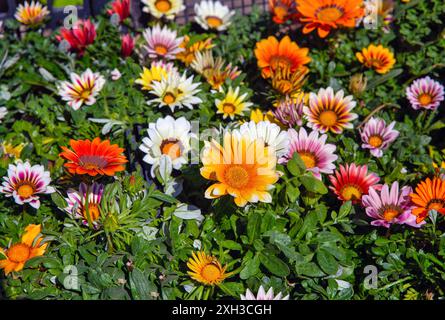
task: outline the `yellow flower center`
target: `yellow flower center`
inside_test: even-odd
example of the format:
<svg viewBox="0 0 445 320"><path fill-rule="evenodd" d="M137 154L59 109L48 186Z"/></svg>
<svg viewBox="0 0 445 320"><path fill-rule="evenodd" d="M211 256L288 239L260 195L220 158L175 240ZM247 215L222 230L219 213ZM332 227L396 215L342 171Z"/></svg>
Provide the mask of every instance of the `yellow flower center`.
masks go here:
<svg viewBox="0 0 445 320"><path fill-rule="evenodd" d="M340 8L333 6L323 8L319 9L319 10L316 15L318 20L328 22L332 22L336 21L343 16L343 12Z"/></svg>
<svg viewBox="0 0 445 320"><path fill-rule="evenodd" d="M357 200L361 199L362 195L362 192L359 187L351 185L347 185L341 190L341 194L345 201L353 200Z"/></svg>
<svg viewBox="0 0 445 320"><path fill-rule="evenodd" d="M163 100L163 102L168 105L174 103L176 100L176 98L174 94L170 92L168 92L164 95Z"/></svg>
<svg viewBox="0 0 445 320"><path fill-rule="evenodd" d="M155 6L157 10L163 13L167 12L171 9L172 5L170 1L166 0L159 0L155 2Z"/></svg>
<svg viewBox="0 0 445 320"><path fill-rule="evenodd" d="M281 69L282 70L289 69L292 65L291 61L289 61L289 59L285 57L279 56L273 56L270 61L270 65L273 70Z"/></svg>
<svg viewBox="0 0 445 320"><path fill-rule="evenodd" d="M89 202L88 207L89 219L94 222L95 221L99 218L100 214L99 208L98 208L97 204L90 204ZM88 220L86 207L85 206L82 213L85 218L86 219Z"/></svg>
<svg viewBox="0 0 445 320"><path fill-rule="evenodd" d="M243 166L237 165L234 166L230 166L226 171L224 176L227 184L228 185L233 188L237 189L241 188L245 186L249 183L249 172Z"/></svg>
<svg viewBox="0 0 445 320"><path fill-rule="evenodd" d="M34 191L34 188L29 184L23 184L17 189L17 193L23 198L28 198L33 195Z"/></svg>
<svg viewBox="0 0 445 320"><path fill-rule="evenodd" d="M172 141L166 140L164 141L163 141L160 148L162 153L162 154L167 155L173 160L174 160L181 156L181 147L178 141L176 140Z"/></svg>
<svg viewBox="0 0 445 320"><path fill-rule="evenodd" d="M301 158L305 165L307 169L313 168L315 167L317 162L315 157L314 154L310 153L302 152L303 153L299 153L300 158Z"/></svg>
<svg viewBox="0 0 445 320"><path fill-rule="evenodd" d="M216 265L212 263L209 263L203 267L201 271L201 275L203 278L204 279L210 283L211 283L217 280L221 277L221 272L220 268Z"/></svg>
<svg viewBox="0 0 445 320"><path fill-rule="evenodd" d="M155 49L154 47L156 53L160 55L165 55L168 51L167 47L161 44L155 45Z"/></svg>
<svg viewBox="0 0 445 320"><path fill-rule="evenodd" d="M420 95L418 99L420 104L423 106L427 106L428 105L432 102L432 98L431 95L427 94L428 93L424 93Z"/></svg>
<svg viewBox="0 0 445 320"><path fill-rule="evenodd" d="M322 112L319 117L319 120L321 124L327 127L331 127L337 123L338 116L337 115L334 111L328 110Z"/></svg>
<svg viewBox="0 0 445 320"><path fill-rule="evenodd" d="M81 99L86 100L90 97L91 93L91 91L87 89L83 90L85 91L82 91L80 95Z"/></svg>
<svg viewBox="0 0 445 320"><path fill-rule="evenodd" d="M206 19L206 21L209 27L212 28L217 28L223 24L223 20L218 17L214 16L208 16Z"/></svg>
<svg viewBox="0 0 445 320"><path fill-rule="evenodd" d="M375 135L370 137L368 142L372 147L379 148L383 143L383 139L379 136Z"/></svg>
<svg viewBox="0 0 445 320"><path fill-rule="evenodd" d="M29 258L31 251L29 246L25 244L21 243L19 243L10 247L7 251L7 255L8 257L12 262L19 263L25 262Z"/></svg>
<svg viewBox="0 0 445 320"><path fill-rule="evenodd" d="M278 6L274 8L274 13L279 19L283 20L286 16L288 14L288 10L287 7L283 6Z"/></svg>
<svg viewBox="0 0 445 320"><path fill-rule="evenodd" d="M397 210L392 208L387 208L383 213L384 220L388 222L391 221L399 215L401 213Z"/></svg>
<svg viewBox="0 0 445 320"><path fill-rule="evenodd" d="M228 114L232 114L234 113L236 109L234 105L231 103L224 103L223 106L223 112Z"/></svg>

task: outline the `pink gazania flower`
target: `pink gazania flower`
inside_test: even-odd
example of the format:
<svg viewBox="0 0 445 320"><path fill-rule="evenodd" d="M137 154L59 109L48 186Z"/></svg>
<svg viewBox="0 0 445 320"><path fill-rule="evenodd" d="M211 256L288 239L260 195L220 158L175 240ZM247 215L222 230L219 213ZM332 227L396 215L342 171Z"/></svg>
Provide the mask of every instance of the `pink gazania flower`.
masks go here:
<svg viewBox="0 0 445 320"><path fill-rule="evenodd" d="M337 196L341 201L351 201L354 203L360 203L362 196L368 194L370 186L375 186L376 190L380 187L376 185L380 179L375 173L368 173L368 167L365 165L358 165L351 163L352 164L340 165L340 170L336 170L334 174L329 176L332 186L329 187Z"/></svg>
<svg viewBox="0 0 445 320"><path fill-rule="evenodd" d="M297 126L302 126L303 122L303 111L304 103L302 99L294 99L290 98L283 101L278 104L276 109L273 110L273 113L276 119L285 126L291 128Z"/></svg>
<svg viewBox="0 0 445 320"><path fill-rule="evenodd" d="M81 56L84 54L86 47L94 43L96 36L96 32L95 25L89 20L78 20L75 24L72 29L67 29L62 27L60 30L60 35L56 36L58 41L66 41L69 45L71 50L76 52Z"/></svg>
<svg viewBox="0 0 445 320"><path fill-rule="evenodd" d="M3 177L4 181L0 189L0 193L4 193L8 197L12 196L17 204L21 205L28 203L33 207L37 209L40 207L40 202L38 194L47 194L55 192L55 189L49 185L51 181L50 174L42 165L37 165L31 166L28 161L24 163L18 161L17 165L10 164L7 172L7 176Z"/></svg>
<svg viewBox="0 0 445 320"><path fill-rule="evenodd" d="M82 223L85 225L89 224L88 220L91 222L94 228L97 228L99 224L98 220L100 216L100 204L101 200L104 190L104 185L95 182L91 186L87 186L84 182L79 185L79 190L69 189L67 192L67 199L66 197L67 207L63 209L73 218L76 219L82 219Z"/></svg>
<svg viewBox="0 0 445 320"><path fill-rule="evenodd" d="M111 9L108 9L107 12L111 17L113 14L117 14L119 17L119 22L121 23L127 18L130 16L130 0L116 0L111 3Z"/></svg>
<svg viewBox="0 0 445 320"><path fill-rule="evenodd" d="M278 293L275 297L274 291L272 287L266 292L262 285L261 285L256 296L249 290L251 289L247 289L246 294L240 296L241 300L289 300L289 294L284 297L282 297L282 292Z"/></svg>
<svg viewBox="0 0 445 320"><path fill-rule="evenodd" d="M444 99L444 87L438 82L434 80L427 76L427 77L415 80L406 90L406 94L411 104L412 108L416 110L423 109L432 110L436 110Z"/></svg>
<svg viewBox="0 0 445 320"><path fill-rule="evenodd" d="M362 197L362 204L365 208L367 215L375 220L371 222L371 225L389 228L391 224L406 224L415 227L419 227L426 222L418 224L416 222L416 216L412 214L412 209L415 207L411 200L410 195L412 192L412 188L408 186L403 187L399 190L399 185L397 181L391 185L391 189L386 183L382 187L380 192L373 187L369 187L369 194Z"/></svg>
<svg viewBox="0 0 445 320"><path fill-rule="evenodd" d="M319 137L319 131L313 131L308 135L305 129L301 127L298 132L293 129L289 129L288 133L290 140L289 150L287 154L279 160L279 163L286 163L293 157L294 153L298 153L305 165L308 171L312 172L316 178L321 179L321 173L332 174L335 168L333 162L337 160L338 156L335 154L336 146L332 144L326 144L327 135L325 133Z"/></svg>
<svg viewBox="0 0 445 320"><path fill-rule="evenodd" d="M352 96L348 96L344 97L344 92L341 90L335 93L331 87L326 88L328 89L320 89L318 94L312 93L310 94L309 103L309 107L305 107L303 109L308 121L308 126L323 133L330 131L337 134L341 133L345 128L352 129L353 127L352 121L358 117L356 113L351 113L351 110L356 106L356 102L354 101Z"/></svg>
<svg viewBox="0 0 445 320"><path fill-rule="evenodd" d="M124 58L130 57L132 53L135 45L135 41L134 40L130 34L127 34L121 37L121 56Z"/></svg>
<svg viewBox="0 0 445 320"><path fill-rule="evenodd" d="M180 52L184 50L184 48L180 47L184 37L177 37L177 32L172 30L165 26L161 29L160 25L156 25L152 28L149 28L144 31L143 35L147 43L144 48L150 58L154 58L171 60L175 59L176 55Z"/></svg>
<svg viewBox="0 0 445 320"><path fill-rule="evenodd" d="M83 104L89 105L93 105L96 101L96 96L102 89L105 83L105 78L98 73L93 73L89 68L85 72L80 75L75 73L71 73L71 82L67 81L61 82L58 86L59 95L62 97L62 100L67 101L69 106L73 108L74 110L78 110Z"/></svg>
<svg viewBox="0 0 445 320"><path fill-rule="evenodd" d="M387 127L384 120L375 118L372 117L365 125L363 129L360 132L363 144L362 143L362 148L369 149L372 155L376 157L382 157L384 149L385 151L393 141L394 142L399 135L399 131L393 129L396 123L395 121L391 122Z"/></svg>

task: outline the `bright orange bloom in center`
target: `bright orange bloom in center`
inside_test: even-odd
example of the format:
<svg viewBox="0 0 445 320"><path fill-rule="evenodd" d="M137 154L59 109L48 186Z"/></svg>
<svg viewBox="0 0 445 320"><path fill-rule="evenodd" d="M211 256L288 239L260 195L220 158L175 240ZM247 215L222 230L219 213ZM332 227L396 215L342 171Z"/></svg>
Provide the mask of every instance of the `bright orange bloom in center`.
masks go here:
<svg viewBox="0 0 445 320"><path fill-rule="evenodd" d="M122 153L124 149L115 144L111 145L109 140L100 141L102 140L100 138L96 138L92 141L88 140L70 140L70 145L73 150L71 150L66 147L61 147L64 151L59 155L63 158L69 161L64 165L71 174L87 174L91 176L102 175L114 176L116 172L119 172L125 170L124 163L129 162Z"/></svg>
<svg viewBox="0 0 445 320"><path fill-rule="evenodd" d="M417 218L417 223L418 223L426 219L430 210L434 210L444 215L445 215L445 180L435 177L432 181L429 177L424 181L420 182L417 186L414 194L413 192L410 196L413 202L417 206L411 211Z"/></svg>
<svg viewBox="0 0 445 320"><path fill-rule="evenodd" d="M299 20L305 24L303 31L305 34L317 29L318 35L322 38L326 37L333 28L337 28L340 26L352 28L356 26L356 21L364 15L363 0L296 0L297 5L297 9L303 17Z"/></svg>
<svg viewBox="0 0 445 320"><path fill-rule="evenodd" d="M280 42L273 36L269 36L268 38L260 41L256 44L255 53L258 65L262 72L262 76L265 78L269 78L271 76L271 72L277 70L278 68L287 69L291 72L294 72L298 69L311 61L312 58L308 57L309 48L301 48L286 35Z"/></svg>

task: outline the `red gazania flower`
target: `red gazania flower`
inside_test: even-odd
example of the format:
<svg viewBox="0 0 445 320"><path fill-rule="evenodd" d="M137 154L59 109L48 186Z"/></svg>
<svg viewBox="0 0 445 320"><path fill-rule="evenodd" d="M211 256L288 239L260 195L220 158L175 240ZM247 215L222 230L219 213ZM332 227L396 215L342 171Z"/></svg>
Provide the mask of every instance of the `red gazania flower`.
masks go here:
<svg viewBox="0 0 445 320"><path fill-rule="evenodd" d="M130 16L130 0L115 0L115 1L111 3L111 9L108 9L107 12L110 16L114 14L118 14L119 16L119 22L121 23L127 18Z"/></svg>
<svg viewBox="0 0 445 320"><path fill-rule="evenodd" d="M135 45L135 41L134 40L131 36L130 34L127 34L121 37L121 56L125 58L131 56L132 53Z"/></svg>
<svg viewBox="0 0 445 320"><path fill-rule="evenodd" d="M71 174L87 174L91 176L102 175L114 176L116 172L119 172L125 170L124 163L129 162L122 153L124 149L115 144L111 145L109 140L100 141L102 140L100 138L96 138L92 141L88 140L70 140L70 145L73 150L67 148L62 146L63 152L60 153L60 156L69 161L64 165Z"/></svg>
<svg viewBox="0 0 445 320"><path fill-rule="evenodd" d="M351 200L354 203L359 203L363 195L367 195L370 187L375 186L380 179L375 173L368 173L368 167L365 165L360 166L353 163L351 164L346 164L346 166L340 165L340 170L336 170L333 175L329 176L332 186L329 187L331 188L340 200L347 201Z"/></svg>
<svg viewBox="0 0 445 320"><path fill-rule="evenodd" d="M56 36L57 40L61 42L64 40L68 42L70 46L70 50L76 52L80 55L83 55L87 46L93 44L96 37L95 25L89 20L78 20L72 29L60 28L60 35Z"/></svg>

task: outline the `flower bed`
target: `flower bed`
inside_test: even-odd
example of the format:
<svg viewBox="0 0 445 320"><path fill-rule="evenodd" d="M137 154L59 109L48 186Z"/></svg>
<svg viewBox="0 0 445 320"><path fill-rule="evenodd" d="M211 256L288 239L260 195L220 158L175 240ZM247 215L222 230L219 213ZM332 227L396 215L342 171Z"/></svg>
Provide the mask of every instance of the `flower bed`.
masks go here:
<svg viewBox="0 0 445 320"><path fill-rule="evenodd" d="M0 298L7 299L326 299L444 299L445 213L444 70L445 34L443 29L444 1L386 1L376 6L374 1L270 0L268 13L255 9L244 17L223 4L210 1L197 4L193 21L179 27L173 20L184 8L182 0L142 1L143 11L151 17L149 25L140 30L131 25L128 0L113 0L101 16L76 22L49 33L44 28L49 12L37 2L18 7L15 20L7 20L0 28L0 190Z"/></svg>

